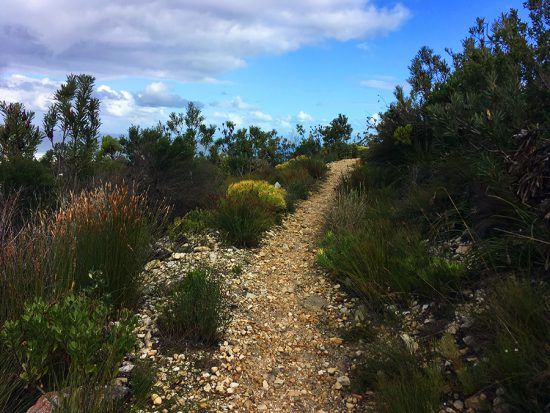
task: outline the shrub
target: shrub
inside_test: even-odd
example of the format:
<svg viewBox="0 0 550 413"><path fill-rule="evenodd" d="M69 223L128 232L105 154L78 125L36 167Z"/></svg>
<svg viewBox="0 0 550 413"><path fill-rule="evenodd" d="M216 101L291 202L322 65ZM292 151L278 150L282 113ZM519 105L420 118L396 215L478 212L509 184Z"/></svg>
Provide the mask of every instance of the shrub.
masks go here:
<svg viewBox="0 0 550 413"><path fill-rule="evenodd" d="M278 189L264 181L244 180L229 186L226 197L220 201L215 218L217 226L226 236L230 242L245 246L253 246L258 244L263 232L267 230L276 223L280 213L284 211L287 205L285 199L286 191Z"/></svg>
<svg viewBox="0 0 550 413"><path fill-rule="evenodd" d="M109 309L102 303L80 296L69 295L58 303L48 304L39 298L26 305L23 314L18 320L8 321L4 324L1 335L1 339L6 348L16 356L22 370L21 379L31 383L38 383L45 379L51 382L62 379L70 372L83 377L100 371L112 377L123 356L132 348L134 341L133 329L137 321L127 313L122 313L118 323L108 324Z"/></svg>
<svg viewBox="0 0 550 413"><path fill-rule="evenodd" d="M282 172L286 170L299 169L305 169L312 178L319 179L325 176L328 169L325 163L321 159L315 158L311 158L304 155L300 155L285 162L280 164L275 167L277 171Z"/></svg>
<svg viewBox="0 0 550 413"><path fill-rule="evenodd" d="M214 216L211 211L197 209L189 212L183 217L175 218L173 222L168 229L168 235L171 241L176 242L182 239L185 234L198 234L203 233L213 226L214 222Z"/></svg>
<svg viewBox="0 0 550 413"><path fill-rule="evenodd" d="M149 393L151 389L156 382L154 372L151 365L145 361L140 360L135 365L131 375L130 385L135 403L134 404L138 406L146 406L146 404L149 400Z"/></svg>
<svg viewBox="0 0 550 413"><path fill-rule="evenodd" d="M0 191L7 195L19 192L18 199L19 207L25 212L41 207L52 207L55 201L56 191L56 184L53 176L49 169L35 160L23 158L15 158L8 161L4 161L0 163Z"/></svg>
<svg viewBox="0 0 550 413"><path fill-rule="evenodd" d="M146 196L133 194L126 186L112 186L108 184L92 191L70 195L64 205L55 216L50 230L53 237L53 259L55 263L57 280L66 290L74 287L78 289L95 288L99 294L108 295L115 307L135 305L138 298L140 282L140 273L149 256L155 229L164 218L166 210L149 206Z"/></svg>
<svg viewBox="0 0 550 413"><path fill-rule="evenodd" d="M297 200L304 199L308 197L310 191L315 185L317 181L326 175L327 168L324 162L319 159L312 159L303 155L300 155L275 167L275 179L284 187L287 192L286 198L289 210L293 210Z"/></svg>
<svg viewBox="0 0 550 413"><path fill-rule="evenodd" d="M3 198L0 194L0 326L8 319L19 316L25 302L30 300L36 296L41 296L55 289L53 270L48 259L48 255L50 251L50 239L43 225L39 222L35 225L26 225L21 228L13 217L17 212L17 201L16 197Z"/></svg>
<svg viewBox="0 0 550 413"><path fill-rule="evenodd" d="M276 212L284 211L286 207L285 196L285 191L272 185L265 181L245 180L232 184L228 187L226 197L230 200L235 200L245 198L256 201L262 205L267 209Z"/></svg>
<svg viewBox="0 0 550 413"><path fill-rule="evenodd" d="M437 367L432 366L426 369L416 368L412 370L406 370L401 367L396 371L399 372L392 377L384 375L380 377L377 387L378 391L378 399L377 404L380 411L389 413L398 412L417 413L436 412L439 408L443 384L441 373Z"/></svg>
<svg viewBox="0 0 550 413"><path fill-rule="evenodd" d="M200 269L189 272L184 279L173 287L169 299L169 304L163 308L158 320L159 330L168 338L174 340L184 339L189 341L208 345L216 343L222 335L228 322L228 313L225 300L221 290L220 280L215 277L210 270Z"/></svg>
<svg viewBox="0 0 550 413"><path fill-rule="evenodd" d="M374 299L390 290L395 293L417 293L430 295L448 288L458 281L463 269L460 264L435 257L430 257L417 228L404 222L396 223L387 199L381 194L368 198L357 192L341 192L337 198L336 204L327 216L328 230L317 256L319 263L344 280L349 279L356 290L364 296Z"/></svg>
<svg viewBox="0 0 550 413"><path fill-rule="evenodd" d="M244 198L231 199L233 200L225 199L221 200L216 213L216 218L217 226L224 234L230 242L240 246L250 247L258 245L263 233L275 224L277 219L276 215L271 211L267 210L258 202L254 200L250 201Z"/></svg>

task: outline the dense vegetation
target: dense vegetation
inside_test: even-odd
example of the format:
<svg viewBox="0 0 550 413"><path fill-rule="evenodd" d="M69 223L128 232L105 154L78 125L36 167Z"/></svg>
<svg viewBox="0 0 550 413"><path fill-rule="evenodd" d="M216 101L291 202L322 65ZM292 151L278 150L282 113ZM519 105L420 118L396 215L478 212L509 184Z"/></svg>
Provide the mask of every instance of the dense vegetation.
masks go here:
<svg viewBox="0 0 550 413"><path fill-rule="evenodd" d="M318 261L355 290L376 316L361 327L371 351L357 379L377 391L380 411L420 412L437 411L444 400L452 404L456 393L477 411L491 410L487 396L499 401L493 411L544 412L550 404L549 356L550 304L548 281L550 260L549 213L550 186L549 85L549 2L530 1L526 5L531 19L525 23L513 9L489 26L480 18L465 40L461 52L449 52L452 65L425 46L410 63L409 93L399 86L395 91L395 101L379 116L360 167L343 183L327 222L327 233L318 256ZM405 310L416 307L424 302L436 320L436 327L407 328ZM470 320L457 328L451 327L458 315ZM410 333L395 340L403 331Z"/></svg>
<svg viewBox="0 0 550 413"><path fill-rule="evenodd" d="M99 136L101 103L94 95L94 77L86 75L69 75L54 96L40 128L34 114L19 103L0 103L0 255L0 411L23 412L43 393L55 392L61 411L127 411L129 399L119 400L105 394L117 393L116 375L123 359L134 350L136 321L133 315L144 301L144 265L155 255L157 241L166 234L176 249L190 235L214 230L228 242L241 246L256 246L264 233L313 190L326 171L325 159L336 159L358 150L349 142L352 132L346 117L341 114L331 125L314 128L306 138L304 128L298 125L299 142L292 143L275 132L252 126L238 129L229 121L220 128L206 124L200 109L191 102L184 113L172 113L167 121L149 129L131 125L125 137ZM160 310L158 325L166 344L184 341L196 345L214 345L222 336L229 317L228 304L218 276L207 266L190 272L166 293L166 303ZM131 403L137 409L152 379L147 377L147 370L136 366ZM34 156L42 141L50 141L51 149L38 161Z"/></svg>
<svg viewBox="0 0 550 413"><path fill-rule="evenodd" d="M190 235L212 232L231 245L256 247L265 233L312 191L327 172L326 161L360 156L360 166L342 182L327 221L318 261L359 297L367 310L353 331L370 346L355 379L356 390L375 389L379 412L433 412L456 395L487 410L487 395L510 411L544 412L550 404L550 297L548 281L550 262L550 207L549 64L549 2L532 0L526 4L531 19L525 23L513 9L489 26L480 18L458 52L449 51L448 61L425 46L410 63L410 93L398 86L394 101L370 128L361 146L353 142L351 126L344 114L306 134L304 127L297 124L298 143L257 127L239 128L230 121L218 127L206 124L201 109L191 102L184 113L172 113L166 122L145 128L133 124L123 137L100 136L100 101L95 97L93 76L70 75L54 96L40 127L34 114L19 103L0 103L0 277L0 411L25 412L43 393L56 394L58 411L107 412L130 411L146 403L152 380L147 368L135 363L131 397L113 398L120 364L135 348L136 313L145 299L144 267L158 252L159 239L175 247L185 243ZM171 286L159 311L158 326L166 344L212 345L221 340L230 317L229 304L216 270L205 266L191 270ZM437 327L410 328L403 315L424 306ZM34 159L38 147L46 139L52 147L40 160ZM448 327L466 319L460 327Z"/></svg>

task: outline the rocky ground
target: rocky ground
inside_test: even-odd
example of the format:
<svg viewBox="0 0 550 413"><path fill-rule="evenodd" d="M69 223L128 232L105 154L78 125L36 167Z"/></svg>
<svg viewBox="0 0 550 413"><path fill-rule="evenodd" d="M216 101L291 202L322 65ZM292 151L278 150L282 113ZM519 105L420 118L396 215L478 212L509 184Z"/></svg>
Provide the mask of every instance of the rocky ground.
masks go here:
<svg viewBox="0 0 550 413"><path fill-rule="evenodd" d="M355 318L356 301L348 297L315 263L316 246L321 235L325 212L334 200L334 191L342 175L348 172L356 160L344 160L331 164L327 178L309 199L300 203L294 213L286 217L281 226L267 233L260 248L253 250L241 250L220 245L215 234L189 241L181 251L173 252L161 260L151 261L147 266L148 299L141 312L139 332L140 351L122 367L121 376L130 373L138 359L147 361L157 376L148 412L186 411L295 412L331 412L356 411L363 402L361 396L350 393L350 370L363 349L340 338L341 330ZM162 301L164 288L185 274L187 270L205 263L215 267L224 280L232 307L232 319L223 342L215 349L184 348L173 350L163 345L155 325L158 303Z"/></svg>
<svg viewBox="0 0 550 413"><path fill-rule="evenodd" d="M188 242L176 248L166 241L161 258L148 263L145 272L148 297L141 311L138 331L139 351L122 366L119 380L122 393L130 392L128 381L136 364L143 364L154 374L155 382L144 412L160 413L198 411L225 412L349 412L373 410L373 393L352 394L350 379L368 347L361 341L348 341L342 337L351 327L369 323L367 310L341 288L315 262L316 249L322 232L325 212L333 202L335 189L342 176L354 166L354 159L331 163L327 179L309 199L300 203L294 213L287 216L280 226L266 233L260 248L245 250L223 245L216 233L188 238ZM216 348L173 347L163 342L156 327L159 304L165 301L166 289L193 268L208 264L222 278L231 308L232 318L223 342ZM401 327L388 333L400 336L414 352L423 350L424 343L445 332L452 335L463 362L475 364L478 360L475 340L467 333L472 324L469 314L483 303L483 291L463 291L464 303L454 309L454 316L446 313L436 302L413 302L405 308L393 309ZM455 393L449 387L439 413L491 411L505 413L507 408L502 403L502 390L477 394L468 398ZM457 241L450 247L458 257L467 246ZM446 360L446 374L454 375L453 360Z"/></svg>

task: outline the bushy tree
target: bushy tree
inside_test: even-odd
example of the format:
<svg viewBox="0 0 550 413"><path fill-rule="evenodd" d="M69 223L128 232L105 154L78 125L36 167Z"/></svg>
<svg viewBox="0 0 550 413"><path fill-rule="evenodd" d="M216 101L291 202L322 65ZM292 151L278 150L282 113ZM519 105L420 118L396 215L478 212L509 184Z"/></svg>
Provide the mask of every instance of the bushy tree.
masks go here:
<svg viewBox="0 0 550 413"><path fill-rule="evenodd" d="M293 156L298 156L303 155L311 157L316 155L320 153L322 148L321 141L319 137L315 132L315 128L312 129L307 137L305 135L305 130L302 124L296 124L296 132L298 136L299 140L294 151Z"/></svg>
<svg viewBox="0 0 550 413"><path fill-rule="evenodd" d="M20 157L31 159L33 158L37 148L43 139L43 135L37 126L33 124L35 112L26 110L22 103L12 103L0 102L0 114L3 118L3 124L0 124L0 160L12 159Z"/></svg>
<svg viewBox="0 0 550 413"><path fill-rule="evenodd" d="M174 146L178 148L179 155L184 158L191 159L196 155L197 149L197 145L201 145L203 153L207 153L213 142L213 137L217 128L214 124L208 126L204 123L205 119L201 112L200 108L193 102L189 102L185 114L172 112L163 129L169 136Z"/></svg>
<svg viewBox="0 0 550 413"><path fill-rule="evenodd" d="M348 144L351 138L353 131L352 127L349 122L347 116L340 114L335 118L326 126L318 126L316 133L322 138L324 149L334 157L338 158L346 156L348 151Z"/></svg>
<svg viewBox="0 0 550 413"><path fill-rule="evenodd" d="M95 77L83 74L77 75L71 74L55 93L53 101L44 118L44 131L51 143L53 151L52 158L55 162L58 174L64 175L64 180L73 184L82 178L90 176L92 172L92 162L98 146L98 133L100 125L99 110L100 103L99 99L93 96ZM56 140L56 130L60 136Z"/></svg>
<svg viewBox="0 0 550 413"><path fill-rule="evenodd" d="M287 140L279 136L276 130L266 131L257 126L252 126L235 130L235 123L228 121L222 125L221 132L222 136L214 142L215 155L226 167L230 173L241 175L253 172L262 162L273 166L287 159L291 156L292 148L292 144Z"/></svg>

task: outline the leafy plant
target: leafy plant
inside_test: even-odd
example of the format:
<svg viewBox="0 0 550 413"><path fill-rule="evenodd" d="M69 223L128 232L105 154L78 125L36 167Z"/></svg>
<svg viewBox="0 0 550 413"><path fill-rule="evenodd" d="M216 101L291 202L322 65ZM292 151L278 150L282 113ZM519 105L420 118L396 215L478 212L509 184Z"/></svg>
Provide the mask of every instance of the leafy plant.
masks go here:
<svg viewBox="0 0 550 413"><path fill-rule="evenodd" d="M197 234L205 232L214 225L214 215L212 211L197 209L195 209L186 214L184 217L175 218L173 222L168 229L168 235L171 241L175 242L183 238L185 234Z"/></svg>
<svg viewBox="0 0 550 413"><path fill-rule="evenodd" d="M286 192L264 181L244 180L229 186L226 197L221 200L216 211L216 220L217 226L226 236L232 242L240 245L249 246L257 245L263 233L276 223L279 216L287 206L285 198Z"/></svg>
<svg viewBox="0 0 550 413"><path fill-rule="evenodd" d="M192 342L208 345L215 344L223 334L229 318L226 300L221 289L221 282L211 271L204 269L198 269L188 273L182 281L173 286L168 298L168 304L163 307L157 323L162 334L171 340L188 340Z"/></svg>
<svg viewBox="0 0 550 413"><path fill-rule="evenodd" d="M137 320L128 313L123 312L117 323L108 324L109 309L102 303L80 296L69 295L59 302L50 305L39 298L26 305L23 313L19 319L6 322L2 329L1 339L6 348L16 356L22 370L21 379L31 383L39 383L43 380L52 381L63 379L69 372L83 377L101 371L111 376L116 372L116 367L126 352L132 348L135 340L133 332Z"/></svg>
<svg viewBox="0 0 550 413"><path fill-rule="evenodd" d="M235 200L244 198L257 201L259 204L263 205L265 209L275 212L282 212L286 208L285 195L285 191L272 185L264 181L244 180L233 184L228 187L226 196L228 200Z"/></svg>

